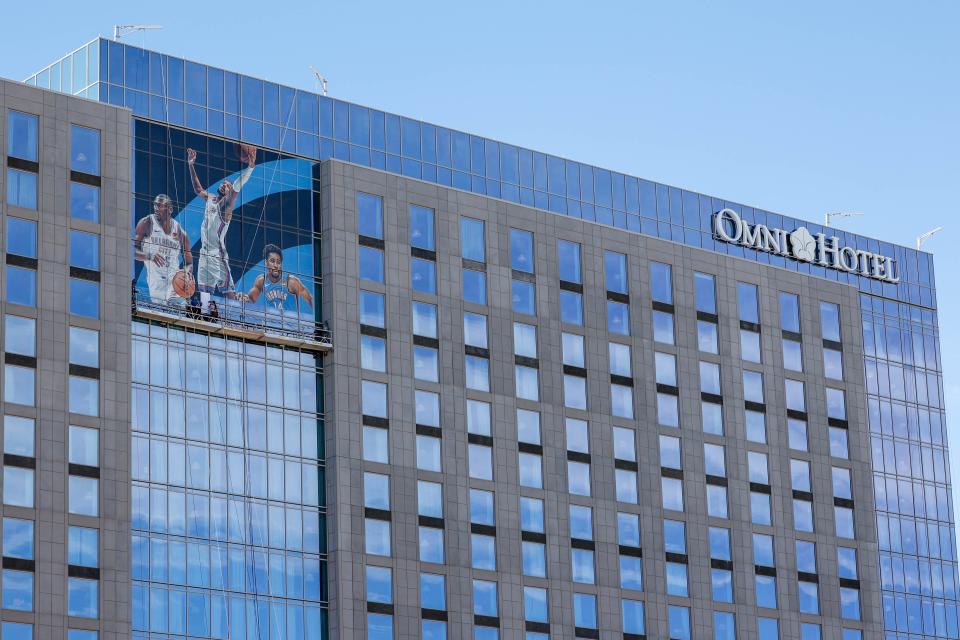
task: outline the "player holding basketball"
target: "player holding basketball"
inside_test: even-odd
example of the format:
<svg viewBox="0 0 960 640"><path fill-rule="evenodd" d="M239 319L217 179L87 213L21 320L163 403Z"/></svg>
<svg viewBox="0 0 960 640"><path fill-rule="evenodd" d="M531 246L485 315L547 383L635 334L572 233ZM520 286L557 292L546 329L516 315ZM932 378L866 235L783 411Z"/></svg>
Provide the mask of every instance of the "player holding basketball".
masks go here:
<svg viewBox="0 0 960 640"><path fill-rule="evenodd" d="M307 303L308 307L312 308L313 299L311 294L299 279L290 273L284 276L282 265L283 258L281 249L273 244L267 244L264 249L264 256L267 273L257 277L252 287L244 298L248 301L256 302L262 293L265 300L265 305L282 312L289 309L288 303L293 302L293 309L299 314L301 298Z"/></svg>
<svg viewBox="0 0 960 640"><path fill-rule="evenodd" d="M235 182L225 179L218 186L216 193L211 193L205 190L197 174L195 167L197 151L187 148L187 161L195 193L205 201L204 217L200 231L201 241L197 277L200 290L209 293L219 293L229 298L237 297L231 272L229 266L229 258L226 250L225 239L232 217L236 200L243 185L249 180L256 162L256 149L250 145L241 144L239 148L241 158L247 165Z"/></svg>
<svg viewBox="0 0 960 640"><path fill-rule="evenodd" d="M134 242L135 258L144 262L151 301L157 303L183 305L183 298L174 290L173 281L176 274L181 271L181 258L183 262L182 272L192 281L192 255L190 242L186 233L172 216L173 208L172 200L166 194L160 194L155 197L153 204L154 213L144 217L136 225Z"/></svg>

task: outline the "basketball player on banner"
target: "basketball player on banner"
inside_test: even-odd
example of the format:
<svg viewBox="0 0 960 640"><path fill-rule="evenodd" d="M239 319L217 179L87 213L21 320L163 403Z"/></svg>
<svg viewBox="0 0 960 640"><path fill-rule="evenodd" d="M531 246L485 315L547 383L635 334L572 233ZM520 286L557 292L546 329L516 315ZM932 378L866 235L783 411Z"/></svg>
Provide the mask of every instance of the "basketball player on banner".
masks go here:
<svg viewBox="0 0 960 640"><path fill-rule="evenodd" d="M300 299L305 302L308 310L312 309L313 297L306 287L296 275L283 273L283 257L282 250L274 244L267 244L264 249L264 257L266 269L266 273L257 277L248 293L244 296L245 300L254 303L263 295L265 305L268 310L282 313L292 313L299 317L300 309Z"/></svg>
<svg viewBox="0 0 960 640"><path fill-rule="evenodd" d="M135 258L144 262L151 302L182 307L185 298L191 297L196 289L192 271L192 258L191 245L187 234L173 217L173 201L165 194L160 194L155 197L153 204L153 213L142 218L136 226L134 242Z"/></svg>
<svg viewBox="0 0 960 640"><path fill-rule="evenodd" d="M201 240L197 276L200 292L223 295L228 298L237 298L229 263L225 240L240 189L250 178L256 162L256 148L251 145L238 144L238 157L247 165L235 182L225 179L219 185L214 193L205 190L198 176L195 166L197 151L187 148L187 161L194 190L197 195L205 201L204 216L200 232Z"/></svg>

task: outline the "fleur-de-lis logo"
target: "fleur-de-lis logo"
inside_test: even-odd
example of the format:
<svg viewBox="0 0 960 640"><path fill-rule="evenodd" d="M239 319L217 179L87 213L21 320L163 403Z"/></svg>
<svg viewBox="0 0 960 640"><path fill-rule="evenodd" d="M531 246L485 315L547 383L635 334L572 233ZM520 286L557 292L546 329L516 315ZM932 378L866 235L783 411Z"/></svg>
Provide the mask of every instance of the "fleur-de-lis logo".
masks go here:
<svg viewBox="0 0 960 640"><path fill-rule="evenodd" d="M791 250L794 257L799 260L810 262L814 261L815 257L816 242L814 238L805 227L800 227L793 232L790 236L790 240Z"/></svg>

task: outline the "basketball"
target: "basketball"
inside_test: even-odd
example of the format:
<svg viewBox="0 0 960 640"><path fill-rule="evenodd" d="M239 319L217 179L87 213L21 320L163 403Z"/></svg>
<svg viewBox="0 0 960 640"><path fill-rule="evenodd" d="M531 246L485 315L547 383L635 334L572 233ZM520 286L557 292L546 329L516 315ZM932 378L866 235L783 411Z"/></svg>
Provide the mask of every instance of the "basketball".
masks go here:
<svg viewBox="0 0 960 640"><path fill-rule="evenodd" d="M176 294L183 298L189 298L195 293L195 282L193 276L188 272L180 270L174 275L172 281L172 286Z"/></svg>
<svg viewBox="0 0 960 640"><path fill-rule="evenodd" d="M256 158L256 149L254 146L247 144L237 144L237 153L240 160L245 164L249 165L255 162Z"/></svg>

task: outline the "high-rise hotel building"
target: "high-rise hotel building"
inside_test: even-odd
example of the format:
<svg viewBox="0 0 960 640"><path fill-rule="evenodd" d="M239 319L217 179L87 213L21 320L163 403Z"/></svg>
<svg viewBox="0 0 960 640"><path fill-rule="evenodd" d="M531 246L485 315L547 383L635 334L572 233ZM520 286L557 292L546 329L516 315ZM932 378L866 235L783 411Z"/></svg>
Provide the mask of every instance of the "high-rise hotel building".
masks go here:
<svg viewBox="0 0 960 640"><path fill-rule="evenodd" d="M926 253L105 39L96 39L21 83L0 83L2 265L2 553L0 639L111 640L489 639L924 640L958 637L958 584L932 256Z"/></svg>

